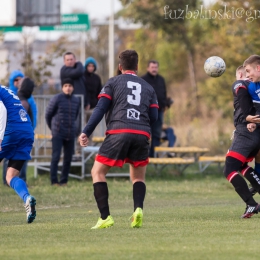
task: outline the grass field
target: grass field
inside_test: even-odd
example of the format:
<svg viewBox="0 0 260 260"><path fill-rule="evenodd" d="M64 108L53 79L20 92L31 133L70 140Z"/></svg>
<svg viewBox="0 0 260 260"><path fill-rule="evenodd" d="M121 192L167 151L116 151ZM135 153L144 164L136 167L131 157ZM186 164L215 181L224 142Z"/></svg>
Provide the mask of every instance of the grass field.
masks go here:
<svg viewBox="0 0 260 260"><path fill-rule="evenodd" d="M240 219L241 215L244 211L244 205L229 183L224 178L221 173L203 175L187 174L183 176L177 176L166 173L159 177L147 177L147 191L144 212L144 223L141 229L131 229L129 218L133 212L132 199L132 186L128 179L108 179L110 194L109 200L111 213L115 221L114 227L102 230L89 230L97 222L98 212L93 196L92 184L89 178L85 181L70 180L68 187L50 187L47 175L41 175L35 180L31 168L28 174L28 182L31 194L37 198L37 218L33 224L26 224L26 215L21 201L11 188L1 186L0 193L0 259L104 259L108 260L123 259L234 259L259 259L259 241L258 228L260 220L260 216L256 215L249 219Z"/></svg>

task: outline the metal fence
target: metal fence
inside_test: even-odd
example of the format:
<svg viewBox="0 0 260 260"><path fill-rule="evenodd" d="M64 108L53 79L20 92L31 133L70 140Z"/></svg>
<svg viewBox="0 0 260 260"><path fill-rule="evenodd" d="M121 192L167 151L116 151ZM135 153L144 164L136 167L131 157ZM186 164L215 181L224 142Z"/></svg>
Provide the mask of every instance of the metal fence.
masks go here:
<svg viewBox="0 0 260 260"><path fill-rule="evenodd" d="M46 123L45 116L46 109L53 95L35 95L34 98L37 105L38 112L37 116L37 126L35 130L35 140L32 152L32 161L28 164L34 166L34 176L37 177L38 171L41 170L45 171L50 172L50 165L52 150L51 136L51 132ZM86 154L83 148L80 147L75 139L75 150L79 150L80 155L77 161L72 161L71 165L71 169L77 166L80 170L76 173L69 173L69 176L79 179L83 179L84 177L90 175L85 173L85 169L86 163L90 158L90 154ZM100 123L97 127L93 135L94 136L104 136L105 132L105 122L103 118ZM86 122L85 121L85 113L84 108L83 95L77 95L81 100L81 107L80 111L81 123L81 128L82 130ZM63 153L62 155L58 166L62 166ZM59 175L62 171L58 171Z"/></svg>

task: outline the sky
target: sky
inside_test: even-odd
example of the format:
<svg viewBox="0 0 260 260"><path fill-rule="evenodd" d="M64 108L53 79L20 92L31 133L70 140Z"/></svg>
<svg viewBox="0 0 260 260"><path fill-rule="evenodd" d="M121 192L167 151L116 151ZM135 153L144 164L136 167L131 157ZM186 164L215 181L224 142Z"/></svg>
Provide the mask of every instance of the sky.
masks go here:
<svg viewBox="0 0 260 260"><path fill-rule="evenodd" d="M72 9L77 9L82 10L89 14L90 19L102 19L109 16L111 12L111 0L61 0L61 13L70 13L74 10ZM118 0L113 0L114 1L114 10L115 12L119 11L122 7L121 2Z"/></svg>
<svg viewBox="0 0 260 260"><path fill-rule="evenodd" d="M74 11L87 13L90 20L94 19L101 20L110 16L112 8L111 9L111 4L113 1L113 5L114 13L122 9L122 3L118 0L61 0L61 14L68 14ZM42 32L38 32L38 28L27 28L27 30L34 31L36 38L41 39L46 39L46 37L51 38L57 38L61 33L52 32L50 33ZM17 33L6 33L5 36L5 40L11 40L16 39L21 34ZM7 5L8 2L2 0L0 3L0 13L1 15L1 10L6 12L8 10L2 5ZM216 0L204 0L204 3L207 4L214 2ZM10 4L10 2L16 0L8 0Z"/></svg>

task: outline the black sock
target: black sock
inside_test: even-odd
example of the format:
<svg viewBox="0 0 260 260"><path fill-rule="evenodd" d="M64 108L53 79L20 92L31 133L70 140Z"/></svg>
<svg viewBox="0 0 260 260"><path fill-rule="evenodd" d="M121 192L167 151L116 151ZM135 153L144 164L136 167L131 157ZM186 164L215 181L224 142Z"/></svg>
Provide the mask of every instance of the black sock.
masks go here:
<svg viewBox="0 0 260 260"><path fill-rule="evenodd" d="M249 167L248 167L242 171L241 172L244 177L250 182L253 188L259 192L260 190L260 179L258 175L254 172L253 168Z"/></svg>
<svg viewBox="0 0 260 260"><path fill-rule="evenodd" d="M253 206L257 205L257 202L253 199L252 195L249 190L246 182L243 178L243 177L238 174L236 174L232 179L230 182L231 182L235 189L238 194L247 205L249 205Z"/></svg>
<svg viewBox="0 0 260 260"><path fill-rule="evenodd" d="M107 184L106 182L98 182L93 184L94 190L94 194L101 216L101 217L103 220L107 218L110 214L109 209L108 198L109 196Z"/></svg>
<svg viewBox="0 0 260 260"><path fill-rule="evenodd" d="M133 185L133 192L134 208L134 212L138 206L139 207L143 209L143 204L145 196L146 191L146 187L145 183L141 182L135 182Z"/></svg>

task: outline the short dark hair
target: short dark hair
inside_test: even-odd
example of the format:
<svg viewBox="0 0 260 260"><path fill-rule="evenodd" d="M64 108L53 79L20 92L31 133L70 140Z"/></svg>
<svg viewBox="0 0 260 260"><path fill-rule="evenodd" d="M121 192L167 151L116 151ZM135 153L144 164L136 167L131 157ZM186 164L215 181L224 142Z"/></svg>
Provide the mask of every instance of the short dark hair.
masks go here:
<svg viewBox="0 0 260 260"><path fill-rule="evenodd" d="M242 65L241 64L238 68L237 66L236 73L238 72L242 72L242 73L245 77L246 75L245 67Z"/></svg>
<svg viewBox="0 0 260 260"><path fill-rule="evenodd" d="M66 55L73 55L74 57L75 58L76 58L75 54L73 52L67 51L69 52L64 53L63 57L64 59Z"/></svg>
<svg viewBox="0 0 260 260"><path fill-rule="evenodd" d="M124 50L126 51L122 51L119 55L119 62L121 65L123 70L135 70L137 69L138 61L138 55L136 51L134 50Z"/></svg>
<svg viewBox="0 0 260 260"><path fill-rule="evenodd" d="M260 65L260 56L258 55L251 55L249 58L244 61L243 65L245 68L245 66L254 64L256 65Z"/></svg>
<svg viewBox="0 0 260 260"><path fill-rule="evenodd" d="M156 64L159 66L159 62L156 60L149 60L148 63L148 68L151 63Z"/></svg>

